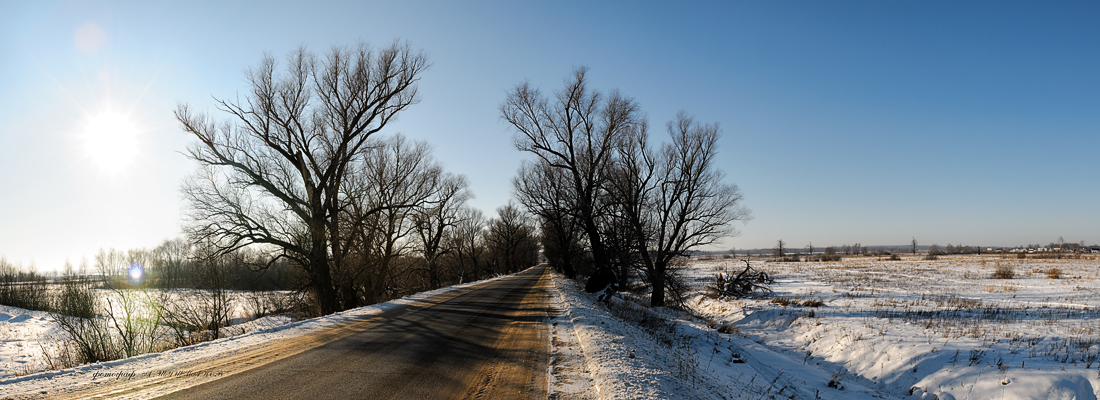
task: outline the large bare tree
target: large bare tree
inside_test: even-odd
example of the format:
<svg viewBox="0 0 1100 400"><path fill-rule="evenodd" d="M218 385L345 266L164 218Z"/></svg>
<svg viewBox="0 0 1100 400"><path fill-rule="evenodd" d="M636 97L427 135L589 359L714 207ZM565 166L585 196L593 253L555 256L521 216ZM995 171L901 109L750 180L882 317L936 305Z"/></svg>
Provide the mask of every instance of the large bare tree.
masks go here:
<svg viewBox="0 0 1100 400"><path fill-rule="evenodd" d="M666 291L674 281L673 261L677 258L686 256L688 251L711 244L736 232L731 223L751 219L751 213L741 205L742 197L737 187L723 182L723 174L715 165L719 129L717 124L704 125L697 122L683 111L666 125L672 142L663 145L658 153L649 148L645 124L639 124L620 144L618 162L609 182L608 198L616 217L625 220L632 229L632 237L624 241L634 245L647 279L652 288L651 306L665 306Z"/></svg>
<svg viewBox="0 0 1100 400"><path fill-rule="evenodd" d="M562 171L573 195L573 203L569 210L583 228L588 240L596 267L595 275L607 274L610 262L598 222L601 212L598 204L613 159L616 142L630 129L641 121L640 111L634 100L621 95L616 90L606 94L588 88L587 69L582 67L575 70L572 78L565 82L565 87L549 98L526 82L515 87L501 107L501 115L517 132L514 142L517 149L531 153L542 163Z"/></svg>
<svg viewBox="0 0 1100 400"><path fill-rule="evenodd" d="M332 275L334 247L348 239L341 236L342 185L363 161L362 153L371 136L383 130L400 112L417 102L417 81L428 65L424 54L398 42L379 50L362 43L355 47L334 47L321 59L303 47L289 53L282 70L272 55L265 55L257 67L246 72L251 91L241 100L217 100L218 110L229 115L223 122L182 104L174 112L183 129L197 139L186 154L204 168L183 186L189 206L189 232L195 239L213 241L221 252L227 252L256 243L278 248L278 256L291 259L305 270L325 315L341 309Z"/></svg>
<svg viewBox="0 0 1100 400"><path fill-rule="evenodd" d="M415 251L416 217L440 192L445 174L432 156L430 144L420 141L410 141L400 134L376 142L365 151L365 162L360 170L349 179L341 231L345 240L343 245L337 247L334 258L340 261L338 270L343 280L340 287L342 301L346 307L356 307L361 297L368 305L389 298L386 289L392 285L396 274L403 272L397 270L397 261Z"/></svg>

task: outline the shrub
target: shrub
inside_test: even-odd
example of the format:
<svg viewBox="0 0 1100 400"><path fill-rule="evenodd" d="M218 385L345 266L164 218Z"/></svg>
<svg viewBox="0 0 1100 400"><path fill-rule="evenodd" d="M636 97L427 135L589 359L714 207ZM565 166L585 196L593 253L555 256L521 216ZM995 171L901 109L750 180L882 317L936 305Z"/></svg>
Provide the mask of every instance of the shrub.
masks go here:
<svg viewBox="0 0 1100 400"><path fill-rule="evenodd" d="M736 275L731 274L727 275L720 273L715 276L715 283L706 287L707 295L712 298L742 298L751 296L758 293L769 296L772 292L770 285L775 281L766 272L754 270L746 260L746 267L743 271Z"/></svg>
<svg viewBox="0 0 1100 400"><path fill-rule="evenodd" d="M1011 266L1001 265L996 268L992 275L992 279L1013 279L1015 274L1014 270Z"/></svg>
<svg viewBox="0 0 1100 400"><path fill-rule="evenodd" d="M115 360L123 357L123 353L117 345L111 331L111 326L99 312L101 305L93 283L87 278L67 274L62 284L51 316L68 337L67 343L73 354L65 354L64 358L75 360L78 364ZM72 361L67 361L63 364L72 364Z"/></svg>
<svg viewBox="0 0 1100 400"><path fill-rule="evenodd" d="M33 271L28 272L22 271L4 259L0 258L0 304L30 310L49 311L47 279Z"/></svg>
<svg viewBox="0 0 1100 400"><path fill-rule="evenodd" d="M730 323L726 323L718 327L717 330L718 332L728 334L735 334L739 333L739 329L734 325Z"/></svg>
<svg viewBox="0 0 1100 400"><path fill-rule="evenodd" d="M1058 268L1049 268L1045 273L1048 279L1060 279L1062 276L1062 270Z"/></svg>
<svg viewBox="0 0 1100 400"><path fill-rule="evenodd" d="M825 305L824 301L820 299L808 299L803 302L802 305L808 307L820 307Z"/></svg>
<svg viewBox="0 0 1100 400"><path fill-rule="evenodd" d="M780 296L771 300L770 302L776 304L786 307L792 304L797 304L797 302L791 298L787 297Z"/></svg>

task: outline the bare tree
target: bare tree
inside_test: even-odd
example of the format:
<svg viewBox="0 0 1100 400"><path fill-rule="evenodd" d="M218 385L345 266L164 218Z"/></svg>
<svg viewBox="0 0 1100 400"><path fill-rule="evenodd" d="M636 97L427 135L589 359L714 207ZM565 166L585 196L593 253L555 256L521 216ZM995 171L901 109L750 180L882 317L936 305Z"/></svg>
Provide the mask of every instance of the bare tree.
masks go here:
<svg viewBox="0 0 1100 400"><path fill-rule="evenodd" d="M689 250L715 243L719 239L736 233L731 224L736 221L747 221L752 214L740 204L742 197L736 186L722 182L724 175L715 165L719 129L717 124L702 125L682 111L675 119L666 125L672 142L664 145L658 154L648 150L646 124L637 124L635 129L628 131L624 146L620 147L620 162L610 192L620 216L628 221L634 232L634 242L652 289L651 306L664 306L666 289L677 283L672 261L685 256Z"/></svg>
<svg viewBox="0 0 1100 400"><path fill-rule="evenodd" d="M114 249L105 250L101 248L95 256L95 267L100 276L104 281L105 285L112 287L119 287L123 285L127 274L127 269L129 265L125 252Z"/></svg>
<svg viewBox="0 0 1100 400"><path fill-rule="evenodd" d="M230 116L221 123L182 104L174 112L183 129L199 140L188 149L188 156L204 168L184 185L184 194L190 206L188 230L194 237L214 242L220 252L227 252L253 244L267 244L279 249L277 258L289 258L305 270L324 314L341 309L332 275L334 247L349 239L340 235L345 180L355 171L370 137L384 129L399 113L417 101L417 80L428 64L425 55L397 42L379 51L363 43L353 48L334 47L321 61L303 47L288 54L285 71L278 73L275 58L265 54L259 65L246 74L252 90L243 100L217 100L219 110Z"/></svg>
<svg viewBox="0 0 1100 400"><path fill-rule="evenodd" d="M786 252L785 243L782 239L778 239L780 240L777 240L776 245L773 250L775 256L777 257L781 257L785 256L785 250Z"/></svg>
<svg viewBox="0 0 1100 400"><path fill-rule="evenodd" d="M813 255L815 249L811 241L807 246L807 254L812 256L812 253Z"/></svg>
<svg viewBox="0 0 1100 400"><path fill-rule="evenodd" d="M157 272L160 277L159 281L161 288L175 288L184 286L186 277L185 266L191 256L191 244L186 239L180 238L165 241L153 250Z"/></svg>
<svg viewBox="0 0 1100 400"><path fill-rule="evenodd" d="M568 215L563 213L540 215L540 241L542 245L544 254L551 266L570 278L575 278L577 274L588 271L588 261L585 257L585 246L582 229L577 221Z"/></svg>
<svg viewBox="0 0 1100 400"><path fill-rule="evenodd" d="M133 254L112 249L108 251L101 250L96 256L96 267L100 274L104 286L110 289L111 293L103 299L103 315L109 320L116 351L125 357L154 351L161 327L162 314L160 305L154 292L146 290L140 279L132 279L137 276L129 273L128 268L138 265Z"/></svg>
<svg viewBox="0 0 1100 400"><path fill-rule="evenodd" d="M911 253L915 255L917 251L918 242L917 241L914 237L911 242Z"/></svg>
<svg viewBox="0 0 1100 400"><path fill-rule="evenodd" d="M479 209L464 207L455 226L454 233L448 239L453 243L449 246L453 249L453 257L457 266L460 281L478 279L483 277L482 265L484 261L483 256L485 251L484 238L484 229L487 222Z"/></svg>
<svg viewBox="0 0 1100 400"><path fill-rule="evenodd" d="M535 162L524 162L513 182L514 192L517 199L530 213L537 216L541 225L541 240L550 265L570 278L576 277L579 260L584 250L581 237L583 229L573 213L574 202L573 189L563 169L553 167L547 162L540 160Z"/></svg>
<svg viewBox="0 0 1100 400"><path fill-rule="evenodd" d="M462 208L471 196L468 190L469 183L464 176L444 174L432 196L427 199L424 206L413 216L420 252L423 259L429 286L436 289L442 285L440 259L452 251L451 241L445 240L460 220Z"/></svg>
<svg viewBox="0 0 1100 400"><path fill-rule="evenodd" d="M575 70L572 79L566 81L564 88L549 99L527 81L516 86L501 107L502 117L516 129L515 144L517 149L534 154L540 162L563 171L574 197L569 212L582 226L590 246L598 274L603 270L609 271L609 262L605 245L597 223L601 212L598 205L612 160L616 143L623 134L642 120L636 102L613 91L606 95L598 91L588 89L586 77L587 69L582 67Z"/></svg>
<svg viewBox="0 0 1100 400"><path fill-rule="evenodd" d="M230 325L232 307L227 286L228 270L233 263L241 261L241 250L235 250L229 253L221 253L212 243L200 243L195 245L191 254L190 273L192 287L199 290L194 292L195 297L184 300L173 297L180 295L167 292L162 293L163 314L166 321L174 331L175 339L179 345L186 345L208 340L220 339L220 329Z"/></svg>
<svg viewBox="0 0 1100 400"><path fill-rule="evenodd" d="M415 217L439 191L443 171L431 155L430 146L425 142L410 142L400 134L373 143L365 152L365 162L346 184L346 199L340 233L347 239L334 247L334 257L341 280L338 289L344 308L382 301L391 296L386 293L396 276L406 271L398 269L397 260L416 251L414 237L416 230Z"/></svg>
<svg viewBox="0 0 1100 400"><path fill-rule="evenodd" d="M935 243L930 246L927 256L926 254L926 259L929 260L934 260L938 259L938 256L942 253L939 246Z"/></svg>
<svg viewBox="0 0 1100 400"><path fill-rule="evenodd" d="M534 265L537 261L538 247L534 229L530 224L528 219L514 203L510 203L498 209L498 216L489 221L486 239L487 249L494 262L494 273L512 273Z"/></svg>

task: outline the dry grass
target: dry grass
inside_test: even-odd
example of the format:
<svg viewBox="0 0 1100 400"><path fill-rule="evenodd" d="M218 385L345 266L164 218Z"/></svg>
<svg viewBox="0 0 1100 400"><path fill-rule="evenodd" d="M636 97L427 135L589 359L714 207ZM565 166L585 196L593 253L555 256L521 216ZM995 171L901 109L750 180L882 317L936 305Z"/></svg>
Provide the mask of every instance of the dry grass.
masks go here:
<svg viewBox="0 0 1100 400"><path fill-rule="evenodd" d="M1063 274L1061 269L1059 268L1050 268L1044 272L1048 279L1061 279Z"/></svg>
<svg viewBox="0 0 1100 400"><path fill-rule="evenodd" d="M999 265L995 270L991 276L991 278L996 279L1013 279L1015 275L1015 272L1012 266L1008 265Z"/></svg>

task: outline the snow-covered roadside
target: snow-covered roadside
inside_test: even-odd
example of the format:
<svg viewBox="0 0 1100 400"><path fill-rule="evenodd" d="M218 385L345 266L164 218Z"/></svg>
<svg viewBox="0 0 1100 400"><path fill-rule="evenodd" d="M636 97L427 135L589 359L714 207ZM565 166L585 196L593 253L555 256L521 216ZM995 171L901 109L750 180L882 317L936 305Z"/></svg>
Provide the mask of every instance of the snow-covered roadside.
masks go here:
<svg viewBox="0 0 1100 400"><path fill-rule="evenodd" d="M62 370L33 373L28 375L0 378L0 398L50 392L54 390L88 383L93 380L112 380L122 376L143 376L173 373L177 366L236 354L284 339L316 332L335 327L356 319L380 314L397 307L411 304L431 297L510 276L506 275L481 281L462 284L416 294L387 302L359 308L317 318L295 322L284 316L265 317L233 328L245 333L236 336L174 349L159 353L146 354L115 361L91 364ZM0 332L27 332L20 344L4 339L4 346L23 347L30 346L37 340L60 340L53 322L46 313L10 308L0 309L0 318L8 318L0 323ZM43 333L47 334L36 339L27 337ZM9 353L0 353L7 358Z"/></svg>
<svg viewBox="0 0 1100 400"><path fill-rule="evenodd" d="M548 369L548 400L586 400L598 398L599 389L593 380L587 361L586 353L575 332L573 320L568 312L576 307L568 307L562 291L558 286L558 278L556 274L552 280L552 291L548 297L551 351Z"/></svg>
<svg viewBox="0 0 1100 400"><path fill-rule="evenodd" d="M652 311L616 296L613 306L619 315L634 313L654 313L641 317L648 329L617 316L606 306L581 289L578 284L555 273L553 279L559 313L554 319L559 339L571 329L593 385L587 394L569 385L552 385L557 377L551 377L551 398L582 398L588 396L604 399L747 399L770 398L828 399L865 399L890 397L845 380L841 375L770 350L764 346L734 334L722 334L700 322L693 322L690 317L667 310ZM556 352L568 346L553 346Z"/></svg>

